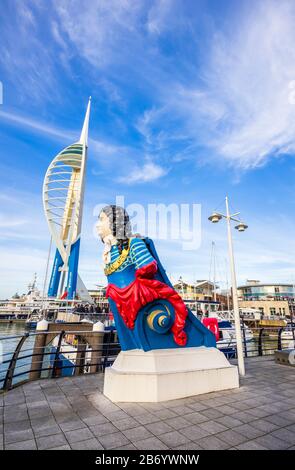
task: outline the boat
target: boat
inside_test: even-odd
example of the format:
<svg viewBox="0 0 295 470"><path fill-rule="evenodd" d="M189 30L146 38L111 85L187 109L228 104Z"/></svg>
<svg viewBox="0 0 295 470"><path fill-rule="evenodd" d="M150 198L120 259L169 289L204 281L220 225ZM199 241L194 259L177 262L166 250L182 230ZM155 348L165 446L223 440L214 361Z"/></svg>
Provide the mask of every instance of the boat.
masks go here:
<svg viewBox="0 0 295 470"><path fill-rule="evenodd" d="M290 322L289 322L283 330L281 334L281 339L284 340L293 340L294 342L295 336L295 324Z"/></svg>
<svg viewBox="0 0 295 470"><path fill-rule="evenodd" d="M235 357L236 353L236 348L237 344L235 327L233 322L223 316L225 315L220 316L218 312L213 312L207 317L203 316L201 320L204 325L208 328L215 334L216 338L216 344L217 348L223 352L228 358ZM252 342L254 338L254 334L245 324L241 324L243 341L246 343Z"/></svg>
<svg viewBox="0 0 295 470"><path fill-rule="evenodd" d="M30 329L34 329L37 327L37 323L44 317L36 310L34 310L28 317L25 322L25 324L26 328Z"/></svg>

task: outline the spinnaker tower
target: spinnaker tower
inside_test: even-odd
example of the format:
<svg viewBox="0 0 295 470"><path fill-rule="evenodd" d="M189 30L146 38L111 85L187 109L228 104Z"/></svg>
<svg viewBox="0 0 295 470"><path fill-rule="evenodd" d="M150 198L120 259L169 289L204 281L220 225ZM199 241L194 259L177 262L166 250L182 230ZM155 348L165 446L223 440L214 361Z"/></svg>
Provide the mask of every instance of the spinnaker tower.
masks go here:
<svg viewBox="0 0 295 470"><path fill-rule="evenodd" d="M88 133L91 99L89 99L81 135L79 141L63 149L51 162L46 173L43 186L43 202L45 214L51 235L56 248L48 289L48 297L55 297L72 300L76 298L87 301L91 300L88 291L78 273L78 267L84 195L88 140Z"/></svg>

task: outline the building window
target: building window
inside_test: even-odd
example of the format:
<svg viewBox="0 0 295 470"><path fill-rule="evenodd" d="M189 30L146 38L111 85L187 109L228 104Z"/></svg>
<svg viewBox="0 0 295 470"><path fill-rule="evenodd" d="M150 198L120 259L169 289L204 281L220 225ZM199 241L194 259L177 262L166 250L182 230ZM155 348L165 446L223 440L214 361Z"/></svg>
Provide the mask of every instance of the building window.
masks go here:
<svg viewBox="0 0 295 470"><path fill-rule="evenodd" d="M275 315L276 313L276 309L274 308L270 308L270 315Z"/></svg>
<svg viewBox="0 0 295 470"><path fill-rule="evenodd" d="M280 292L279 287L275 287L275 293L279 293Z"/></svg>

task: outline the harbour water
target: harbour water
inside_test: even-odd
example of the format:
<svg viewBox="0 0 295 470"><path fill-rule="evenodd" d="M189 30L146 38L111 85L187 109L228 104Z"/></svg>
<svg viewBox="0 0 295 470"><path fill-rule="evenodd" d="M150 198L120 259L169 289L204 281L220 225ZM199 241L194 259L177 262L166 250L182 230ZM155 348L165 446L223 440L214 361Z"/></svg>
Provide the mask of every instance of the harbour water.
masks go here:
<svg viewBox="0 0 295 470"><path fill-rule="evenodd" d="M7 361L11 359L14 351L17 345L20 340L20 336L24 334L27 331L25 327L25 322L9 323L11 322L0 322L0 338L8 338L1 341L1 348L0 367L0 380L4 380L8 365ZM26 341L20 353L20 357L24 356L31 353L34 341L34 337L29 337ZM28 369L28 360L24 358L19 360L17 365L16 374L19 374L24 371ZM14 383L16 383L25 379L26 375L16 377ZM0 389L2 386L4 382L0 382Z"/></svg>

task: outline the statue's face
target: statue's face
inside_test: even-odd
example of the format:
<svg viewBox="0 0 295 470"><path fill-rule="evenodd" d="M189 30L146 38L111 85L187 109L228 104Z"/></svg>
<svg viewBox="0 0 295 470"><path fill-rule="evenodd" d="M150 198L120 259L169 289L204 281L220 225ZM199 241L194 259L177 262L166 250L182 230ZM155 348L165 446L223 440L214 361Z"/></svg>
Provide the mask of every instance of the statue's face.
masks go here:
<svg viewBox="0 0 295 470"><path fill-rule="evenodd" d="M99 235L102 240L109 235L113 234L112 233L112 231L110 225L109 217L102 211L100 213L96 227L98 235Z"/></svg>

